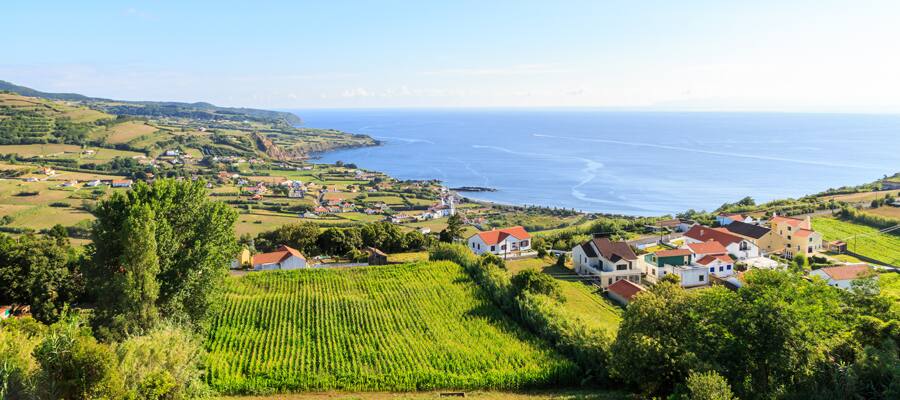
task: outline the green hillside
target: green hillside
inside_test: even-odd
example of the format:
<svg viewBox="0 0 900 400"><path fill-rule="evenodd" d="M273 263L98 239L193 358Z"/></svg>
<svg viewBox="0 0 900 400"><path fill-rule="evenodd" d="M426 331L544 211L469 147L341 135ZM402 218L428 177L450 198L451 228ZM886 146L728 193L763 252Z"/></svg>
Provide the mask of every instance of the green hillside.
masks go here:
<svg viewBox="0 0 900 400"><path fill-rule="evenodd" d="M210 383L222 392L233 393L345 390L354 391L397 391L447 389L520 389L572 382L577 370L574 364L551 350L542 342L519 328L488 300L479 294L477 287L457 265L448 262L422 263L351 269L328 269L256 273L228 280L223 308L214 319L208 337Z"/></svg>

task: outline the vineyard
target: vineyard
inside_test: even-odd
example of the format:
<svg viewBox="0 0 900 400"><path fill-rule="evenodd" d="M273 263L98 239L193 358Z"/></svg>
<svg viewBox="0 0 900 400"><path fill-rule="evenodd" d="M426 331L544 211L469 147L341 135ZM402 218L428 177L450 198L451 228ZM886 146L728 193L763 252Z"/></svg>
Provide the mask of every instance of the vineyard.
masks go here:
<svg viewBox="0 0 900 400"><path fill-rule="evenodd" d="M813 223L813 228L821 233L824 241L843 240L847 241L849 250L862 255L894 265L900 265L900 235L894 234L879 233L875 228L831 218L814 218Z"/></svg>
<svg viewBox="0 0 900 400"><path fill-rule="evenodd" d="M213 321L207 342L210 385L221 391L233 394L336 390L359 391L400 391L446 389L519 389L573 383L577 378L578 368L538 339L522 330L484 297L457 264L443 262L431 263L421 262L387 267L266 272L228 280L223 308Z"/></svg>

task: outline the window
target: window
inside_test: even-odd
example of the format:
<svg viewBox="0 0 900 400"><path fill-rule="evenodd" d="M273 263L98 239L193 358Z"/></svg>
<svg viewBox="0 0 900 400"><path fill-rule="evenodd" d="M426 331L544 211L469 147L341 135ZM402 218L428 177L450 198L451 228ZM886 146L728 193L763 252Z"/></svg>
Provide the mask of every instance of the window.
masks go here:
<svg viewBox="0 0 900 400"><path fill-rule="evenodd" d="M608 280L608 284L612 284L613 282L612 278L609 278Z"/></svg>
<svg viewBox="0 0 900 400"><path fill-rule="evenodd" d="M706 278L702 275L699 276L699 281L702 281L700 282L704 281L704 278Z"/></svg>
<svg viewBox="0 0 900 400"><path fill-rule="evenodd" d="M711 273L714 272L715 272L715 268L713 267L711 267L709 268Z"/></svg>
<svg viewBox="0 0 900 400"><path fill-rule="evenodd" d="M789 234L787 237L788 240L791 240L791 236Z"/></svg>
<svg viewBox="0 0 900 400"><path fill-rule="evenodd" d="M723 266L719 266L719 272L723 272L724 271L724 267Z"/></svg>
<svg viewBox="0 0 900 400"><path fill-rule="evenodd" d="M728 270L732 270L732 265L727 265L726 269Z"/></svg>
<svg viewBox="0 0 900 400"><path fill-rule="evenodd" d="M494 245L492 245L490 249L492 251L496 251L496 246Z"/></svg>
<svg viewBox="0 0 900 400"><path fill-rule="evenodd" d="M625 265L616 265L616 269L622 271L620 270L625 270L629 268Z"/></svg>
<svg viewBox="0 0 900 400"><path fill-rule="evenodd" d="M501 250L505 250L507 249L507 245L503 244L505 245L501 245Z"/></svg>
<svg viewBox="0 0 900 400"><path fill-rule="evenodd" d="M525 247L527 247L529 245L529 241L527 240L523 240L525 241L521 241L520 246Z"/></svg>

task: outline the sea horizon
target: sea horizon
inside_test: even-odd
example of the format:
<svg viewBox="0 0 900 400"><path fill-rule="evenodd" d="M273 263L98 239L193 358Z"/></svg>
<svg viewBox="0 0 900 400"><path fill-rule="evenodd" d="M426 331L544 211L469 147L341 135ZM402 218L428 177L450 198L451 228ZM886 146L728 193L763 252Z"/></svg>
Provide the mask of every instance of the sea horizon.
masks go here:
<svg viewBox="0 0 900 400"><path fill-rule="evenodd" d="M303 127L338 129L352 133L366 134L384 143L380 146L332 151L319 154L317 162L330 163L338 160L387 173L399 179L439 179L449 187L474 186L493 188L496 192L464 193L468 198L512 205L534 205L622 215L670 215L690 209L713 210L724 203L750 196L760 202L789 197L799 197L838 187L866 183L897 171L900 149L894 140L900 129L900 114L797 113L686 111L616 111L589 109L504 109L320 109L289 110L304 120ZM851 160L843 154L856 154Z"/></svg>

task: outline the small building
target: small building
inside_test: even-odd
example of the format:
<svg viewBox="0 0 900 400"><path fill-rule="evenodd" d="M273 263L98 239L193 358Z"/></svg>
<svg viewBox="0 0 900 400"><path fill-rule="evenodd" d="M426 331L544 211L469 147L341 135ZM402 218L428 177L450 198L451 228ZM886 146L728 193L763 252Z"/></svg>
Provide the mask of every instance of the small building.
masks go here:
<svg viewBox="0 0 900 400"><path fill-rule="evenodd" d="M468 246L477 256L487 252L498 255L505 255L530 250L531 246L531 235L521 226L512 227L482 232L473 235L467 239Z"/></svg>
<svg viewBox="0 0 900 400"><path fill-rule="evenodd" d="M250 266L252 258L250 252L247 248L243 248L239 253L236 258L232 260L231 269L241 269Z"/></svg>
<svg viewBox="0 0 900 400"><path fill-rule="evenodd" d="M829 286L837 287L846 290L850 288L853 281L876 275L872 267L864 263L858 264L847 264L838 266L828 267L817 269L810 272L808 276L816 276L826 281Z"/></svg>
<svg viewBox="0 0 900 400"><path fill-rule="evenodd" d="M641 285L627 280L620 280L607 287L607 293L608 297L626 307L637 295L645 290Z"/></svg>
<svg viewBox="0 0 900 400"><path fill-rule="evenodd" d="M775 234L777 242L784 256L790 258L796 255L801 254L807 257L816 252L822 249L822 235L812 230L811 221L808 215L803 219L774 215L770 221L770 227Z"/></svg>
<svg viewBox="0 0 900 400"><path fill-rule="evenodd" d="M834 252L838 254L843 254L847 252L847 243L841 240L833 241L827 244L827 250Z"/></svg>
<svg viewBox="0 0 900 400"><path fill-rule="evenodd" d="M262 253L254 255L251 262L253 269L257 271L264 270L277 270L275 269L289 270L306 268L308 264L306 259L299 251L288 246L282 245L276 251L267 253Z"/></svg>
<svg viewBox="0 0 900 400"><path fill-rule="evenodd" d="M0 320L3 320L11 317L13 312L13 306L9 305L0 305Z"/></svg>
<svg viewBox="0 0 900 400"><path fill-rule="evenodd" d="M721 226L726 226L732 223L738 221L750 224L754 223L755 220L749 215L744 215L737 213L723 213L716 216L716 222Z"/></svg>
<svg viewBox="0 0 900 400"><path fill-rule="evenodd" d="M133 185L133 181L129 179L125 179L123 180L112 180L111 182L111 186L115 188L129 188Z"/></svg>
<svg viewBox="0 0 900 400"><path fill-rule="evenodd" d="M751 241L740 236L730 233L724 228L712 228L700 225L696 225L689 230L684 234L685 243L701 243L711 241L715 241L719 243L727 249L727 253L733 255L739 260L744 260L750 258L754 258L759 256L759 247Z"/></svg>
<svg viewBox="0 0 900 400"><path fill-rule="evenodd" d="M721 228L730 233L750 241L756 245L763 254L777 250L777 243L776 236L770 228L754 224L746 223L742 221L734 221L729 224L725 225Z"/></svg>
<svg viewBox="0 0 900 400"><path fill-rule="evenodd" d="M388 255L376 248L372 247L367 247L366 250L368 254L368 265L388 265Z"/></svg>
<svg viewBox="0 0 900 400"><path fill-rule="evenodd" d="M86 185L88 187L96 187L100 185L101 185L102 182L99 180L95 180L97 179L87 182Z"/></svg>

